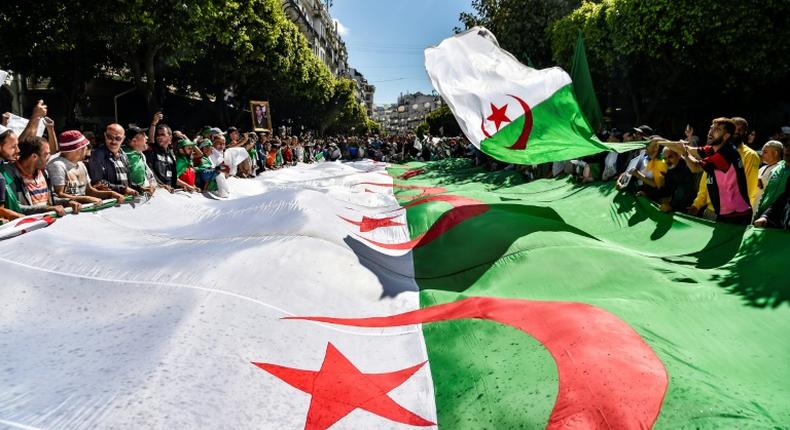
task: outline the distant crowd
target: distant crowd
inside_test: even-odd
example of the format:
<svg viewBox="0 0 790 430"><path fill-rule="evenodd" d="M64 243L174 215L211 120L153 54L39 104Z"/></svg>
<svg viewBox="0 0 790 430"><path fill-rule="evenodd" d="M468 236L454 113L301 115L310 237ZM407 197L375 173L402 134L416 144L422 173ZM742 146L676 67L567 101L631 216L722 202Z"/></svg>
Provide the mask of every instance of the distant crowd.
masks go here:
<svg viewBox="0 0 790 430"><path fill-rule="evenodd" d="M743 118L718 118L713 120L705 142L701 142L691 127L687 127L682 140L664 139L646 124L627 131L608 130L598 137L614 145L620 142L649 141L645 150L602 153L580 159L537 165L506 165L490 158L464 138L405 135L381 137L333 136L327 137L274 135L269 131L243 133L234 127L223 130L207 126L191 134L165 125L163 113L156 113L147 129L111 123L99 134L68 129L56 135L54 122L47 117L47 107L41 100L34 108L27 126L19 135L5 128L9 115L4 115L0 129L0 223L38 213L53 212L61 216L68 212L77 213L87 204L96 205L107 199L114 199L119 203L151 197L156 191L200 193L212 198L226 198L232 193L227 184L228 177L251 178L263 172L304 163L327 161L368 159L396 163L418 160L426 161L465 157L490 170L503 169L519 171L528 180L570 175L577 182L615 181L618 189L639 194L655 201L664 212L679 211L721 222L790 229L790 207L788 203L790 168L790 127L784 127L761 145ZM35 136L40 122L45 124L45 137Z"/></svg>
<svg viewBox="0 0 790 430"><path fill-rule="evenodd" d="M790 205L787 200L790 193L790 127L781 127L766 141L759 142L746 119L740 117L726 118L713 119L703 142L688 125L681 140L671 140L658 135L649 125L643 125L624 131L616 129L605 131L597 137L613 145L622 142L647 141L646 149L639 151L605 152L575 160L528 166L505 165L477 151L475 159L477 164L493 169L508 169L521 171L528 180L557 177L567 175L580 183L616 181L616 187L623 192L632 192L655 201L663 212L679 211L719 222L745 225L752 224L757 227L790 228Z"/></svg>

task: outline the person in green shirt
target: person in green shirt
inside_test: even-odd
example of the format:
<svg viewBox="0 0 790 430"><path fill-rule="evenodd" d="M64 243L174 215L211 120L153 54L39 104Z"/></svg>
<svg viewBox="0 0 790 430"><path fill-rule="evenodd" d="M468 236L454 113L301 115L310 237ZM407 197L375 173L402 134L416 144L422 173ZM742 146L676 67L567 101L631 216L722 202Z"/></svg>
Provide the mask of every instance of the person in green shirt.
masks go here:
<svg viewBox="0 0 790 430"><path fill-rule="evenodd" d="M145 131L138 127L133 126L128 129L126 133L126 140L122 148L127 157L129 164L128 178L131 185L148 194L153 194L157 186L157 182L153 173L148 166L143 152L147 147L147 135Z"/></svg>
<svg viewBox="0 0 790 430"><path fill-rule="evenodd" d="M180 138L177 143L176 164L176 173L178 185L190 192L200 192L199 188L195 186L196 174L193 164L192 150L196 147L195 143L188 139L184 136L180 134Z"/></svg>

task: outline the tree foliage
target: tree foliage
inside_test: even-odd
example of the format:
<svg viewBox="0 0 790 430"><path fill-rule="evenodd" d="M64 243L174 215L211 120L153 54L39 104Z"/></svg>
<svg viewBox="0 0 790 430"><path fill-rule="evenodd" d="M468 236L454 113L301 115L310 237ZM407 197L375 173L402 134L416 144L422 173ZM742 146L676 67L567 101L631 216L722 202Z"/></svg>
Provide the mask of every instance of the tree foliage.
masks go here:
<svg viewBox="0 0 790 430"><path fill-rule="evenodd" d="M439 108L429 113L426 117L425 121L431 134L437 136L441 135L450 136L458 136L461 132L460 127L452 112L447 104L442 104Z"/></svg>
<svg viewBox="0 0 790 430"><path fill-rule="evenodd" d="M780 0L731 2L720 2L713 0L604 0L600 2L588 2L553 24L549 31L555 61L563 65L569 64L578 29L582 29L588 49L588 59L599 92L609 93L611 102L628 101L638 120L661 122L677 127L688 120L708 120L711 115L754 115L787 95L786 71L790 65L790 45L781 42L781 33L790 23L790 2Z"/></svg>
<svg viewBox="0 0 790 430"><path fill-rule="evenodd" d="M460 20L466 29L479 25L484 26L494 33L502 48L510 52L524 64L531 63L537 67L545 67L551 64L552 58L550 44L546 36L546 31L554 21L564 16L580 4L580 0L472 0L473 13L464 12L460 16Z"/></svg>
<svg viewBox="0 0 790 430"><path fill-rule="evenodd" d="M231 111L239 118L248 99L270 100L274 117L316 128L327 128L327 124L341 124L345 127L369 128L367 114L358 104L349 102L353 97L353 82L336 78L314 54L303 34L286 16L280 0L163 0L153 3L143 0L109 0L97 3L84 0L43 1L39 2L14 1L0 9L0 41L14 40L0 52L0 67L28 75L51 78L52 87L65 92L79 92L88 81L107 71L131 80L145 99L150 113L158 109L171 92L202 95L203 100L213 101L224 123L234 122ZM70 107L78 98L75 93Z"/></svg>

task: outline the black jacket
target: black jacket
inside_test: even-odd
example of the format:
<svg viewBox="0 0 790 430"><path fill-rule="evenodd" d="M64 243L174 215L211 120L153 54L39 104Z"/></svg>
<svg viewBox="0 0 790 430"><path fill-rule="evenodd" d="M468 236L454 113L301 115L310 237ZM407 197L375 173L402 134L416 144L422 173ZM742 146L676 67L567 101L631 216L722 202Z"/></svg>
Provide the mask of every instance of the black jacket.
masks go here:
<svg viewBox="0 0 790 430"><path fill-rule="evenodd" d="M169 149L165 150L155 146L145 152L146 160L149 167L150 167L159 183L165 185L175 188L177 184L176 160L173 151Z"/></svg>
<svg viewBox="0 0 790 430"><path fill-rule="evenodd" d="M669 203L673 210L678 210L682 211L691 205L696 195L698 188L695 182L693 173L690 171L685 162L680 161L677 166L667 171L665 175L665 181L663 189L664 197L668 197L671 199Z"/></svg>
<svg viewBox="0 0 790 430"><path fill-rule="evenodd" d="M130 185L128 178L129 165L127 156L120 148L116 157L106 147L102 146L93 150L91 154L90 161L88 165L88 172L93 186L102 182L107 184L111 190L123 194ZM113 158L119 161L121 165L120 169L123 177L119 177Z"/></svg>

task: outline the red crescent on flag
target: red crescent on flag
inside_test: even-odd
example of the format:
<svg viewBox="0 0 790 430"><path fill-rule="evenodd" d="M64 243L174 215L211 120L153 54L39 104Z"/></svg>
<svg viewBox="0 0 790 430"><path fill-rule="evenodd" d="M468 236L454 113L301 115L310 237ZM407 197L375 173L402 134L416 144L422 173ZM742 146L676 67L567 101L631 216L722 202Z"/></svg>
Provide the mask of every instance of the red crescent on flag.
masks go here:
<svg viewBox="0 0 790 430"><path fill-rule="evenodd" d="M425 232L413 239L405 242L395 243L386 243L376 241L357 235L366 241L381 248L393 250L409 250L423 246L428 244L445 233L449 230L463 221L479 215L489 210L489 206L478 202L478 204L460 206L456 207L445 213ZM445 197L443 196L432 196L414 204L419 204L426 203L430 201L447 201L438 199L433 200L433 197ZM456 196L446 196L449 197L458 197Z"/></svg>
<svg viewBox="0 0 790 430"><path fill-rule="evenodd" d="M489 320L513 327L535 338L548 350L557 365L559 384L557 398L546 429L614 429L651 428L658 417L668 384L668 377L662 361L636 331L615 315L598 307L582 303L537 301L516 299L473 297L455 302L433 306L393 316L351 319L324 317L286 317L285 319L307 320L347 326L380 328L465 319ZM434 372L442 372L438 367Z"/></svg>
<svg viewBox="0 0 790 430"><path fill-rule="evenodd" d="M532 130L534 121L532 112L530 106L521 98L517 96L508 94L508 96L516 100L521 106L524 112L524 125L521 133L515 143L507 148L514 150L522 150L526 149L527 142Z"/></svg>
<svg viewBox="0 0 790 430"><path fill-rule="evenodd" d="M520 150L526 149L527 142L531 133L534 123L532 111L530 107L526 102L526 101L519 97L514 95L508 94L508 96L516 100L521 107L524 113L524 124L521 133L515 142L507 149ZM482 120L481 125L481 129L486 138L491 138L492 134L488 133L485 127L486 118L484 114L481 114Z"/></svg>
<svg viewBox="0 0 790 430"><path fill-rule="evenodd" d="M486 119L485 120L485 115L481 114L482 117L481 128L482 131L486 137L486 138L490 138L492 137L487 131L485 127L485 123Z"/></svg>

